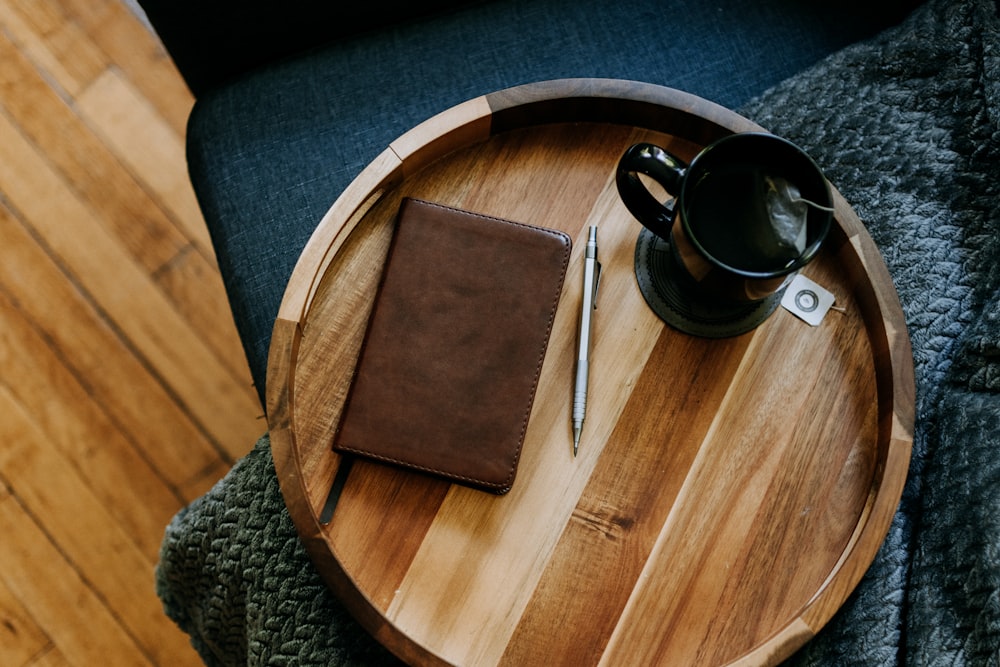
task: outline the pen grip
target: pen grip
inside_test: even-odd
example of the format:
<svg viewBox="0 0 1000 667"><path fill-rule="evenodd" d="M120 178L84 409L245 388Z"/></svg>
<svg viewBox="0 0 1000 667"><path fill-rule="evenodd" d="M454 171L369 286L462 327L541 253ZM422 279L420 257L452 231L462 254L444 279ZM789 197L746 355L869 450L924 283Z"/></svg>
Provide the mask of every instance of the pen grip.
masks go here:
<svg viewBox="0 0 1000 667"><path fill-rule="evenodd" d="M572 408L572 420L582 422L585 416L587 396L589 365L588 361L582 359L577 361Z"/></svg>

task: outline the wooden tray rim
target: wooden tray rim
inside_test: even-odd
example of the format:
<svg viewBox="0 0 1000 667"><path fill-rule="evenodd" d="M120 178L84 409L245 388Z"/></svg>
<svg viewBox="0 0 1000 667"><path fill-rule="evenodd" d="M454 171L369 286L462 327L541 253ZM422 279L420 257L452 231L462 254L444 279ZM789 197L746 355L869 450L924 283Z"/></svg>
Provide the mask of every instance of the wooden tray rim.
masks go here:
<svg viewBox="0 0 1000 667"><path fill-rule="evenodd" d="M296 357L310 306L326 269L357 224L385 193L434 160L505 131L535 125L564 122L605 122L642 127L706 144L729 133L768 130L716 104L678 90L647 83L609 79L561 79L517 86L466 101L433 117L396 139L359 174L322 218L298 260L280 306L272 336L266 380L266 405L272 452L282 494L304 546L326 583L368 631L405 661L424 664L444 664L441 659L398 630L353 583L350 575L337 562L315 508L310 504L294 430L295 415L293 390ZM868 280L867 318L872 337L879 407L878 444L879 458L868 502L838 563L810 601L788 625L732 664L777 664L812 638L832 617L860 581L884 540L902 494L912 449L915 391L912 351L901 306L885 262L858 216L833 186L837 223Z"/></svg>

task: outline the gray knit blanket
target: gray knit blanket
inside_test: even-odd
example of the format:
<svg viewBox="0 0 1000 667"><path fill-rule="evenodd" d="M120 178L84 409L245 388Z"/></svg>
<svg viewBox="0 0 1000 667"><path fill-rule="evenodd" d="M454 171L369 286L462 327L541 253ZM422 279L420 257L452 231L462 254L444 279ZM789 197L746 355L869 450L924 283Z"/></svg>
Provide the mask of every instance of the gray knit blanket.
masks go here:
<svg viewBox="0 0 1000 667"><path fill-rule="evenodd" d="M822 632L788 661L792 665L1000 665L1000 105L1000 22L993 0L932 0L895 29L836 54L753 100L741 113L809 151L858 213L882 252L900 296L913 345L917 387L915 451L903 498L883 547L855 592ZM166 531L155 584L167 613L185 630L207 665L384 665L396 662L353 621L320 580L300 544L281 497L266 437L211 491L177 515Z"/></svg>

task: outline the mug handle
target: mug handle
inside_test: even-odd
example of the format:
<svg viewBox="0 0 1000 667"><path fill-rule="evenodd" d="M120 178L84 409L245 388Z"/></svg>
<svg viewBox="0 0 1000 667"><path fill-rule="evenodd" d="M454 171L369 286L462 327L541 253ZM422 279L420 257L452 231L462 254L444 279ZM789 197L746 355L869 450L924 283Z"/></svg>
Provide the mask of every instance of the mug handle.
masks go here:
<svg viewBox="0 0 1000 667"><path fill-rule="evenodd" d="M621 198L627 208L644 226L663 239L669 238L675 212L673 207L662 204L651 194L638 177L639 173L647 175L665 188L668 193L677 197L687 165L660 147L647 143L639 143L630 147L619 161L616 173L616 183Z"/></svg>

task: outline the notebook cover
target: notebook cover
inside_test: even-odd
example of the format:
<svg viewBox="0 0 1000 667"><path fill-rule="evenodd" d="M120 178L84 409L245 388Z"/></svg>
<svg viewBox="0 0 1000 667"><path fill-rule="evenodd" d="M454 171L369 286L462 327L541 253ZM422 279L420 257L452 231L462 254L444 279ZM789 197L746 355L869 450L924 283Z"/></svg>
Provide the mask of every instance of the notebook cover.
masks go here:
<svg viewBox="0 0 1000 667"><path fill-rule="evenodd" d="M473 213L415 199L403 200L348 398L334 440L334 449L421 471L498 494L509 492L515 476L521 449L570 254L571 238L561 232Z"/></svg>

